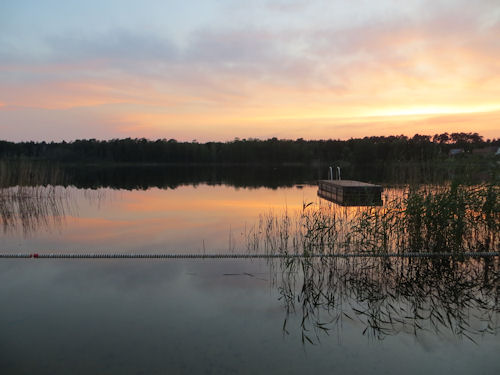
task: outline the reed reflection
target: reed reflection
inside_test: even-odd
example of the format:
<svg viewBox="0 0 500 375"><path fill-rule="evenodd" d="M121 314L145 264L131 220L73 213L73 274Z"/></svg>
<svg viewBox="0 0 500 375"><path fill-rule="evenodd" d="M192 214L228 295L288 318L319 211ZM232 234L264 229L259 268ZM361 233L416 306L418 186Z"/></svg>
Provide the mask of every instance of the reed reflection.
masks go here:
<svg viewBox="0 0 500 375"><path fill-rule="evenodd" d="M500 270L498 258L462 262L443 258L436 259L366 258L306 258L285 259L274 265L279 271L274 283L279 292L285 313L283 328L284 335L298 329L304 344L319 344L324 336L336 333L340 339L343 324L349 321L355 324L361 323L360 332L371 339L382 340L389 335L410 334L418 337L426 333L442 336L453 336L474 341L482 335L497 335L500 331Z"/></svg>

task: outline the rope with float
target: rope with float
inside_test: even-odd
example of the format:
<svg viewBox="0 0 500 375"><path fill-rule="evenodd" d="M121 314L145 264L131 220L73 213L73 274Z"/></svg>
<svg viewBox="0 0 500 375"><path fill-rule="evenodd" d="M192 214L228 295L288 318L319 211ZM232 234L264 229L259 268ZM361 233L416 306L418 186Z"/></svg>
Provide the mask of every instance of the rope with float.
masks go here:
<svg viewBox="0 0 500 375"><path fill-rule="evenodd" d="M478 258L495 257L500 256L500 251L494 252L465 252L461 253L439 252L403 253L370 253L366 252L350 253L343 253L323 254L319 253L303 254L288 254L284 253L272 254L239 254L217 253L212 254L196 253L187 254L179 253L112 253L108 252L98 253L0 253L0 259L16 259L20 258L37 259L262 259L285 258L435 258L439 257L458 258Z"/></svg>

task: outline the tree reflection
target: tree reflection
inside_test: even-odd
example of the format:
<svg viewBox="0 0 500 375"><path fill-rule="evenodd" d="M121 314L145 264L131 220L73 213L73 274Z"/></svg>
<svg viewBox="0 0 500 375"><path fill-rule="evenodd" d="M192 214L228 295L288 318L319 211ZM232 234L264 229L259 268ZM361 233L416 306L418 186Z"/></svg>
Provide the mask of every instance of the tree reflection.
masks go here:
<svg viewBox="0 0 500 375"><path fill-rule="evenodd" d="M487 258L480 260L459 261L448 258L417 259L397 258L326 258L298 258L281 260L279 264L279 277L275 280L285 312L283 332L289 334L292 317L298 317L298 327L303 343L318 344L322 336L335 332L340 335L343 323L347 320L362 325L362 334L372 339L381 340L388 336L405 333L418 336L427 332L444 336L450 335L475 341L479 335L497 334L500 328L500 274L499 259Z"/></svg>

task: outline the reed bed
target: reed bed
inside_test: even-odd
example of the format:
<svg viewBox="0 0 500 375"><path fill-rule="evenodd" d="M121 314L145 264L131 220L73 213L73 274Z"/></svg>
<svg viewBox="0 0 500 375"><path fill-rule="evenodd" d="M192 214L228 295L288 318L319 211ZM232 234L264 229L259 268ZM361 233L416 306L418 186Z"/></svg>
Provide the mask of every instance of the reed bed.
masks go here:
<svg viewBox="0 0 500 375"><path fill-rule="evenodd" d="M70 199L67 190L62 187L54 186L17 186L13 187L0 189L0 220L4 233L14 231L18 228L22 228L23 233L26 235L42 228L49 229L55 227L60 227L64 219L69 206Z"/></svg>
<svg viewBox="0 0 500 375"><path fill-rule="evenodd" d="M27 161L8 161L2 160L0 164L0 220L4 233L21 228L24 233L28 234L35 231L41 227L48 229L55 226L60 226L68 209L70 200L67 191L63 186L55 186L63 181L63 174L58 166L43 162Z"/></svg>
<svg viewBox="0 0 500 375"><path fill-rule="evenodd" d="M372 252L378 253L449 252L459 255L464 252L487 251L498 251L500 242L500 187L496 185L467 186L455 184L444 186L407 187L402 190L389 190L386 194L384 206L379 207L375 206L363 207L342 207L334 204L314 203L304 203L302 209L297 212L284 211L280 213L271 212L260 216L259 221L246 235L246 247L248 251L257 252L288 254Z"/></svg>

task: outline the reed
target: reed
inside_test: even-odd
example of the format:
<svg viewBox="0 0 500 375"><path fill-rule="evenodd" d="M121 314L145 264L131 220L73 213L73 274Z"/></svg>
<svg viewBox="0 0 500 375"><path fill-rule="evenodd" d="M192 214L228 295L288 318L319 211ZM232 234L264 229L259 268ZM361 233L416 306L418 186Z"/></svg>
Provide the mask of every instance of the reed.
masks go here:
<svg viewBox="0 0 500 375"><path fill-rule="evenodd" d="M17 230L17 228L22 228L23 233L27 235L42 228L47 229L60 226L63 221L70 204L68 192L64 188L57 186L17 186L13 187L0 189L0 220L4 233Z"/></svg>
<svg viewBox="0 0 500 375"><path fill-rule="evenodd" d="M257 225L251 232L251 238L247 238L247 250L252 251L264 251L268 253L293 254L358 252L385 253L434 252L449 252L457 254L474 251L498 251L500 238L500 187L496 185L465 186L458 184L451 184L447 186L437 186L407 187L401 191L394 190L386 195L385 204L381 207L342 207L332 204L311 203L303 204L302 210L298 212L269 213L261 216Z"/></svg>
<svg viewBox="0 0 500 375"><path fill-rule="evenodd" d="M457 253L465 251L496 251L498 247L500 224L500 186L492 185L464 186L455 183L443 188L427 187L411 191L403 201L404 208L400 231L404 231L406 241L404 248L413 251L447 251Z"/></svg>
<svg viewBox="0 0 500 375"><path fill-rule="evenodd" d="M64 180L62 172L57 165L51 165L47 163L30 161L8 161L2 160L0 164L0 220L4 232L13 231L21 227L24 234L28 234L42 227L47 228L60 226L69 206L69 199L67 190L60 186L55 186Z"/></svg>

